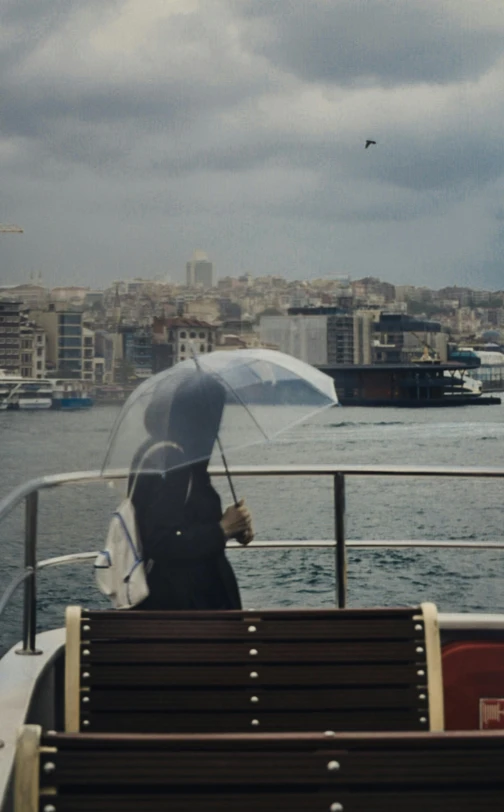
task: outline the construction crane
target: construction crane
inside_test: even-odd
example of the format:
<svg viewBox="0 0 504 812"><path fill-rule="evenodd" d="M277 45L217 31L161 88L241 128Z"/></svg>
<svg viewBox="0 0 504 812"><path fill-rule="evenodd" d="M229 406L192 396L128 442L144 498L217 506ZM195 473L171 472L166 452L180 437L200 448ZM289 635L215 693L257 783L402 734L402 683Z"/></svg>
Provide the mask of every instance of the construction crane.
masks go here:
<svg viewBox="0 0 504 812"><path fill-rule="evenodd" d="M0 224L0 233L24 233L23 229L20 227L16 225L6 224Z"/></svg>

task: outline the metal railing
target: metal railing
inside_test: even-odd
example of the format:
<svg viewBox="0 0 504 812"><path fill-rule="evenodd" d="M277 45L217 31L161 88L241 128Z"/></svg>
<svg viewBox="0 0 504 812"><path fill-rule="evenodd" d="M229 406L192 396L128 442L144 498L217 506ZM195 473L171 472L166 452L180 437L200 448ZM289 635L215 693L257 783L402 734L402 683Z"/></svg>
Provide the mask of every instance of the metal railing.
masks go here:
<svg viewBox="0 0 504 812"><path fill-rule="evenodd" d="M284 465L280 466L234 466L229 470L233 477L271 477L332 476L334 485L334 540L287 540L253 541L246 548L331 548L335 549L336 604L340 609L346 606L347 580L347 566L346 553L348 548L431 548L495 550L504 550L504 542L495 541L437 540L347 540L345 536L345 500L346 478L364 476L469 478L504 479L504 468L427 466L367 465L346 466L318 465ZM103 474L98 471L77 472L46 476L31 480L18 487L0 502L0 522L24 500L25 515L24 569L13 580L0 598L0 617L19 585L24 584L23 623L22 647L17 653L33 655L39 653L35 647L37 612L37 571L47 567L89 560L96 556L96 552L84 552L37 561L37 539L38 495L40 491L71 484L86 484L92 482L126 480L130 472L123 470ZM224 469L213 467L208 470L212 476L226 476ZM242 548L237 542L229 542L230 548Z"/></svg>

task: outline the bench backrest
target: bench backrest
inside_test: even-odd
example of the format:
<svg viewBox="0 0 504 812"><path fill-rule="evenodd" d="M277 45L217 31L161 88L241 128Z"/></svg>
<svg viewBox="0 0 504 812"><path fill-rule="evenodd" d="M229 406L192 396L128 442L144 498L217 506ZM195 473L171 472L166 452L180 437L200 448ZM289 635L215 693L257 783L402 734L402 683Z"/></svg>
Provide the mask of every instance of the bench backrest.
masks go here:
<svg viewBox="0 0 504 812"><path fill-rule="evenodd" d="M67 612L66 681L66 732L244 732L319 731L443 730L442 680L437 612L431 603L416 608L367 610L304 610L251 612L176 612L116 611L86 612L71 606Z"/></svg>
<svg viewBox="0 0 504 812"><path fill-rule="evenodd" d="M60 734L41 736L40 728L27 726L20 737L16 763L15 812L131 812L145 809L149 812L191 812L195 809L209 809L213 812L284 812L383 812L388 809L397 812L447 812L454 809L458 812L495 812L504 808L504 735L495 733L451 734L304 734L176 735Z"/></svg>

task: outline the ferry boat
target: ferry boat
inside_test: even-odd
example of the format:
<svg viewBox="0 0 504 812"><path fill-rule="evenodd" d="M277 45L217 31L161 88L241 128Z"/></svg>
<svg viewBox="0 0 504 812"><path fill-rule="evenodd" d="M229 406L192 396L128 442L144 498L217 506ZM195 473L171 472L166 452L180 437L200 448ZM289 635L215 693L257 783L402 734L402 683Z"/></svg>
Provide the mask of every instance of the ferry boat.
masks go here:
<svg viewBox="0 0 504 812"><path fill-rule="evenodd" d="M36 379L13 375L8 375L0 371L0 410L45 410L49 409L66 410L74 410L87 409L93 406L93 400L83 386L81 381L62 379Z"/></svg>
<svg viewBox="0 0 504 812"><path fill-rule="evenodd" d="M89 395L82 382L78 380L64 379L53 379L52 408L60 410L76 410L87 409L93 406L94 401Z"/></svg>
<svg viewBox="0 0 504 812"><path fill-rule="evenodd" d="M53 396L53 386L51 380L47 379L40 379L24 378L20 376L13 375L9 375L0 370L0 410L14 409L25 410L43 410L52 408Z"/></svg>
<svg viewBox="0 0 504 812"><path fill-rule="evenodd" d="M504 478L504 468L307 465L234 467L232 476L329 478L333 480L335 539L253 541L251 548L334 548L336 609L250 610L227 612L155 612L92 610L93 595L83 607L68 607L65 626L37 633L37 573L43 568L95 561L97 550L39 560L37 552L38 494L46 490L107 479L125 480L129 472L80 472L42 477L22 485L0 502L0 522L18 505L25 503L25 548L19 571L0 600L0 618L19 587L24 587L23 640L0 658L0 812L131 812L135 810L186 812L203 806L216 812L263 809L267 812L396 812L428 810L432 812L499 812L504 806L504 615L495 613L438 613L434 604L399 608L347 609L346 553L349 548L432 548L452 550L456 567L457 550L504 551L504 543L473 540L346 540L345 535L345 487L351 477ZM225 475L224 469L211 469L212 477Z"/></svg>

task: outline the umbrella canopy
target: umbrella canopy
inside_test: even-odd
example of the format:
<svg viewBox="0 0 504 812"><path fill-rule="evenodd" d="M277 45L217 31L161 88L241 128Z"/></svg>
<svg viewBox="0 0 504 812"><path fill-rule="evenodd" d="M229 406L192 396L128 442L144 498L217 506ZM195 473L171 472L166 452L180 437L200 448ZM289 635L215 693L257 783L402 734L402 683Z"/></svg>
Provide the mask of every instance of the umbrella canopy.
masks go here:
<svg viewBox="0 0 504 812"><path fill-rule="evenodd" d="M135 471L164 473L172 469L210 459L216 439L225 452L270 440L286 429L306 420L319 411L338 403L333 379L311 366L288 355L272 350L217 351L185 361L148 379L133 392L124 405L111 435L102 471L108 474L126 468Z"/></svg>

